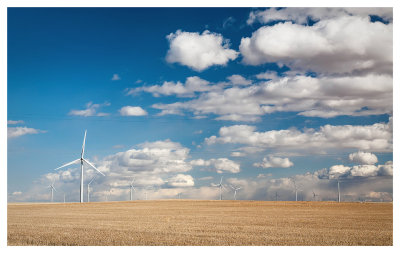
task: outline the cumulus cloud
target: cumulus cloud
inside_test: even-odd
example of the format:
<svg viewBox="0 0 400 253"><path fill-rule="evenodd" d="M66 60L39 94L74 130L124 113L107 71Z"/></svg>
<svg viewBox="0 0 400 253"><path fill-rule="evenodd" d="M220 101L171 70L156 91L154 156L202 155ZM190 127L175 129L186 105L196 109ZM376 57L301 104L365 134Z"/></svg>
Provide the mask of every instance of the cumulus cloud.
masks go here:
<svg viewBox="0 0 400 253"><path fill-rule="evenodd" d="M199 92L204 92L213 90L220 89L220 87L215 85L208 85L211 83L200 78L196 76L192 76L187 78L184 84L180 82L165 82L161 85L146 86L130 89L128 89L127 95L134 95L140 92L147 92L152 94L153 96L158 97L162 95L167 96L174 95L178 97L193 97Z"/></svg>
<svg viewBox="0 0 400 253"><path fill-rule="evenodd" d="M256 75L256 78L259 79L277 79L278 77L276 72L272 71L265 71L267 72L260 73Z"/></svg>
<svg viewBox="0 0 400 253"><path fill-rule="evenodd" d="M30 128L23 126L25 127L8 127L7 130L7 138L10 139L19 137L24 135L31 134L45 133L46 131L41 130L32 128Z"/></svg>
<svg viewBox="0 0 400 253"><path fill-rule="evenodd" d="M341 115L363 116L368 115L391 114L393 110L393 78L389 75L383 75L369 74L364 76L340 76L313 77L301 75L284 77L267 81L262 81L246 87L236 86L224 89L218 89L200 94L198 98L183 102L177 102L170 104L153 104L153 108L162 110L160 115L171 114L181 114L185 111L190 111L197 115L217 114L216 120L245 121L253 122L260 120L261 115L277 112L296 112L300 115L311 117L318 117L329 118Z"/></svg>
<svg viewBox="0 0 400 253"><path fill-rule="evenodd" d="M272 26L265 26L260 28L249 37L241 38L240 51L243 57L243 63L250 65L258 65L273 62L289 66L292 70L309 71L325 74L383 73L392 74L393 25L370 21L369 17L351 16L340 16L329 19L324 19L311 26L306 26L289 22L279 23Z"/></svg>
<svg viewBox="0 0 400 253"><path fill-rule="evenodd" d="M378 158L374 154L367 152L358 151L358 152L350 154L349 155L349 160L356 163L363 165L372 165L378 162Z"/></svg>
<svg viewBox="0 0 400 253"><path fill-rule="evenodd" d="M170 46L166 58L167 62L172 63L178 63L189 67L197 71L202 71L214 65L226 65L229 60L235 60L239 54L235 50L229 49L229 41L223 38L222 35L216 33L212 33L206 30L202 34L195 32L186 32L178 30L174 33L172 33L167 36Z"/></svg>
<svg viewBox="0 0 400 253"><path fill-rule="evenodd" d="M234 74L236 75L232 75L226 78L230 81L231 84L235 85L239 85L246 86L251 84L252 83L251 80L247 80L247 79L240 75Z"/></svg>
<svg viewBox="0 0 400 253"><path fill-rule="evenodd" d="M328 172L330 178L344 178L361 177L365 177L388 176L393 176L393 165L392 161L388 161L383 165L378 165L376 166L372 164L368 164L356 165L351 167L342 165L337 165L331 166Z"/></svg>
<svg viewBox="0 0 400 253"><path fill-rule="evenodd" d="M135 106L123 106L119 111L122 116L143 116L147 115L147 112L143 109L141 107Z"/></svg>
<svg viewBox="0 0 400 253"><path fill-rule="evenodd" d="M274 8L270 8L265 10L258 10L250 12L247 22L250 25L257 21L263 24L268 23L272 21L292 21L296 23L303 24L307 24L309 18L315 21L318 21L324 19L330 19L342 16L359 16L369 18L369 15L374 15L379 16L384 19L388 21L392 21L393 17L393 13L392 8L284 8L280 9Z"/></svg>
<svg viewBox="0 0 400 253"><path fill-rule="evenodd" d="M343 175L349 172L351 169L350 167L342 165L333 165L335 166L331 166L329 170L329 174L332 176L338 176Z"/></svg>
<svg viewBox="0 0 400 253"><path fill-rule="evenodd" d="M177 187L187 187L194 186L194 180L192 176L183 174L178 174L168 179L168 183L170 186Z"/></svg>
<svg viewBox="0 0 400 253"><path fill-rule="evenodd" d="M256 167L269 168L286 168L290 167L294 165L293 162L290 161L289 158L285 158L277 157L271 155L267 158L268 157L264 157L262 162L260 163L255 163L252 165Z"/></svg>
<svg viewBox="0 0 400 253"><path fill-rule="evenodd" d="M226 173L224 172L236 173L240 172L240 164L226 158L219 158L217 159L204 160L202 159L193 160L189 163L191 163L191 165L196 166L208 167L217 172L218 173Z"/></svg>
<svg viewBox="0 0 400 253"><path fill-rule="evenodd" d="M96 111L100 108L104 106L108 106L111 104L107 102L106 102L102 104L93 104L92 102L88 102L86 105L86 109L82 110L71 110L69 113L69 115L80 116L85 117L96 116L101 117L110 115L108 113L98 112Z"/></svg>
<svg viewBox="0 0 400 253"><path fill-rule="evenodd" d="M257 132L255 126L245 125L235 125L227 127L221 127L219 131L219 136L212 136L204 140L209 145L217 143L226 143L241 144L251 147L264 149L269 148L290 150L291 149L302 151L316 151L320 152L324 150L333 149L350 149L373 150L385 152L392 152L392 120L387 123L376 123L372 125L340 125L336 126L330 125L326 125L322 126L318 129L306 129L301 131L294 128L283 130L274 130L263 132Z"/></svg>
<svg viewBox="0 0 400 253"><path fill-rule="evenodd" d="M139 145L140 149L131 149L108 156L103 159L99 168L105 167L109 170L113 170L137 173L142 173L154 175L158 175L172 173L186 172L191 170L191 165L185 161L188 157L189 149L182 146L178 143L167 140L161 141L143 143Z"/></svg>

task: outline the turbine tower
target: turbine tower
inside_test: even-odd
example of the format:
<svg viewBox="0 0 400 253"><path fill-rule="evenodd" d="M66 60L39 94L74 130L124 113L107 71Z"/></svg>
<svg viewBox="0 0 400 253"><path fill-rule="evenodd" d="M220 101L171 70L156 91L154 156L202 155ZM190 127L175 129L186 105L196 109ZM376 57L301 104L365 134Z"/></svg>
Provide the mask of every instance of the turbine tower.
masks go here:
<svg viewBox="0 0 400 253"><path fill-rule="evenodd" d="M278 196L279 196L277 192L275 192L275 201L278 201Z"/></svg>
<svg viewBox="0 0 400 253"><path fill-rule="evenodd" d="M57 191L54 186L54 181L55 181L54 179L51 185L49 185L49 187L51 190L51 202L53 202L53 190L56 191Z"/></svg>
<svg viewBox="0 0 400 253"><path fill-rule="evenodd" d="M134 179L134 177L130 184L130 201L134 200L133 199L132 197L133 191L133 189L136 193L136 190L133 185Z"/></svg>
<svg viewBox="0 0 400 253"><path fill-rule="evenodd" d="M316 196L320 196L317 194L313 191L312 190L313 196L313 201L315 201L316 197Z"/></svg>
<svg viewBox="0 0 400 253"><path fill-rule="evenodd" d="M300 187L296 185L296 182L294 178L292 178L294 184L295 190L296 201L298 201L298 191L303 191L299 188Z"/></svg>
<svg viewBox="0 0 400 253"><path fill-rule="evenodd" d="M95 177L93 177L91 181L88 183L87 188L87 202L90 202L90 184L94 181Z"/></svg>
<svg viewBox="0 0 400 253"><path fill-rule="evenodd" d="M338 202L341 202L340 195L340 182L338 178L337 180L338 194Z"/></svg>
<svg viewBox="0 0 400 253"><path fill-rule="evenodd" d="M80 194L80 201L82 204L83 200L83 178L84 180L83 171L83 166L84 162L93 168L102 175L105 176L103 173L98 170L95 166L85 159L84 160L84 155L85 145L86 135L87 131L85 130L84 138L82 147L81 156L79 159L73 161L63 165L55 169L56 170L74 164L78 162L80 162L81 167L81 171Z"/></svg>
<svg viewBox="0 0 400 253"><path fill-rule="evenodd" d="M236 197L237 191L241 189L241 187L237 187L230 185L230 186L234 191L234 200L236 200Z"/></svg>
<svg viewBox="0 0 400 253"><path fill-rule="evenodd" d="M220 191L220 200L222 200L222 188L224 188L225 190L225 188L222 184L223 175L222 177L221 175L221 179L219 184L215 186L218 187L219 187Z"/></svg>

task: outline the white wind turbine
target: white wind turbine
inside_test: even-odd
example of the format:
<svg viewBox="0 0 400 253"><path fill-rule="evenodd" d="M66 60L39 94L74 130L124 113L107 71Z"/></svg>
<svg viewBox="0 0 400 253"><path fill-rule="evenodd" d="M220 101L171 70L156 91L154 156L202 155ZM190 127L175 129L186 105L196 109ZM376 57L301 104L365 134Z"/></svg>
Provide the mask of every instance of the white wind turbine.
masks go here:
<svg viewBox="0 0 400 253"><path fill-rule="evenodd" d="M95 177L93 177L91 181L88 183L87 188L87 202L90 202L90 184L94 181Z"/></svg>
<svg viewBox="0 0 400 253"><path fill-rule="evenodd" d="M215 186L218 187L219 187L220 191L220 200L222 200L222 188L227 189L222 185L222 181L223 177L222 175L221 178L220 183Z"/></svg>
<svg viewBox="0 0 400 253"><path fill-rule="evenodd" d="M338 177L337 181L338 195L338 202L341 202L340 195L340 182Z"/></svg>
<svg viewBox="0 0 400 253"><path fill-rule="evenodd" d="M300 187L296 185L296 182L294 178L292 178L294 185L295 189L296 201L298 201L298 191L303 191L299 188Z"/></svg>
<svg viewBox="0 0 400 253"><path fill-rule="evenodd" d="M130 200L131 202L133 200L132 195L134 190L136 193L136 190L134 186L133 187L134 177L130 184Z"/></svg>
<svg viewBox="0 0 400 253"><path fill-rule="evenodd" d="M317 194L313 191L312 190L313 196L313 201L315 201L316 197L316 196L320 196Z"/></svg>
<svg viewBox="0 0 400 253"><path fill-rule="evenodd" d="M51 202L53 202L53 190L56 191L57 191L54 186L54 181L55 181L54 179L51 185L49 185L49 187L51 190Z"/></svg>
<svg viewBox="0 0 400 253"><path fill-rule="evenodd" d="M230 186L234 191L234 200L236 200L236 195L238 190L242 189L242 187L237 187L230 185Z"/></svg>
<svg viewBox="0 0 400 253"><path fill-rule="evenodd" d="M93 168L102 175L105 176L103 173L98 170L95 166L85 159L84 158L84 151L85 147L86 133L87 131L85 130L84 138L82 147L81 156L79 159L73 161L63 165L55 169L56 170L57 170L64 167L80 162L81 166L81 175L80 194L80 201L82 204L83 200L83 178L84 180L83 173L83 166L84 162Z"/></svg>

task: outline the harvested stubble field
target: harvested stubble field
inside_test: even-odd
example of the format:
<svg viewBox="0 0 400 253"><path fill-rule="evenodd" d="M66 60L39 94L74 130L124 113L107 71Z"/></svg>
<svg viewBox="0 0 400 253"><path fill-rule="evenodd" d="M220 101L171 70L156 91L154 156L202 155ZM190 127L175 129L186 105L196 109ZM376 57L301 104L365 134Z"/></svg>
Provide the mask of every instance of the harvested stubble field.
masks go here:
<svg viewBox="0 0 400 253"><path fill-rule="evenodd" d="M8 204L8 245L393 245L393 203L347 203L325 202L280 202L258 201L211 201L189 200L167 200L149 201L88 203L46 204Z"/></svg>

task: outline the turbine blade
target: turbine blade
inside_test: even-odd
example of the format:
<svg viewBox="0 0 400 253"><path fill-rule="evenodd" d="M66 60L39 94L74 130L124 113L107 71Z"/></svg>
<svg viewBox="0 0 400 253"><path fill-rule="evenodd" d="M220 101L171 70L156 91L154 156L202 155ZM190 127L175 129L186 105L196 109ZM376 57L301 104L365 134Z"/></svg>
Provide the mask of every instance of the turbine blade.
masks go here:
<svg viewBox="0 0 400 253"><path fill-rule="evenodd" d="M57 192L56 188L53 187L55 186L51 186L52 189Z"/></svg>
<svg viewBox="0 0 400 253"><path fill-rule="evenodd" d="M75 160L66 164L63 165L55 169L56 170L57 170L64 167L71 165L79 161L80 161L80 159L76 159L78 160Z"/></svg>
<svg viewBox="0 0 400 253"><path fill-rule="evenodd" d="M222 184L222 182L223 176L221 176L220 184Z"/></svg>
<svg viewBox="0 0 400 253"><path fill-rule="evenodd" d="M92 167L98 172L104 176L106 176L101 172L92 164L85 159L82 160L84 161L89 165Z"/></svg>
<svg viewBox="0 0 400 253"><path fill-rule="evenodd" d="M84 138L82 148L81 157L83 158L84 155L85 143L86 136L87 130L85 130Z"/></svg>
<svg viewBox="0 0 400 253"><path fill-rule="evenodd" d="M90 185L96 177L91 178L93 179L87 184Z"/></svg>

